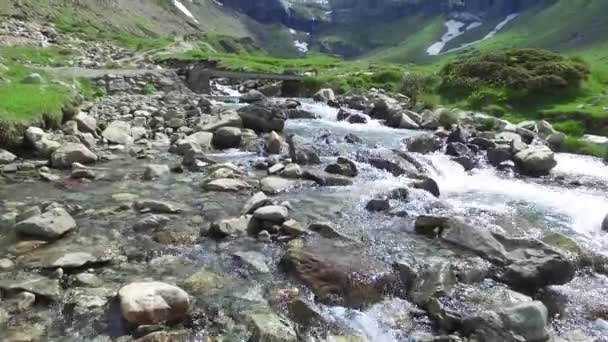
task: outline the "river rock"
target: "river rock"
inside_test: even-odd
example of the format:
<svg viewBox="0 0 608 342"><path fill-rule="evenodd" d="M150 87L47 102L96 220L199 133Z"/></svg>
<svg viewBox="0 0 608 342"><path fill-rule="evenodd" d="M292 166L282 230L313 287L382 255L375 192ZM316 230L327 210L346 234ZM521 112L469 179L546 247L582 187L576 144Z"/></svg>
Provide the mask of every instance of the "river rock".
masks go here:
<svg viewBox="0 0 608 342"><path fill-rule="evenodd" d="M435 135L426 133L414 137L410 139L408 139L406 143L408 151L413 152L424 154L430 153L441 149L441 142Z"/></svg>
<svg viewBox="0 0 608 342"><path fill-rule="evenodd" d="M216 116L206 117L201 118L201 122L195 127L195 131L199 132L201 131L214 133L218 129L222 127L235 127L242 128L243 126L242 121L240 117L237 112L231 110L222 113Z"/></svg>
<svg viewBox="0 0 608 342"><path fill-rule="evenodd" d="M285 166L285 168L278 174L282 177L294 179L297 179L302 177L303 172L299 165L298 164L290 163Z"/></svg>
<svg viewBox="0 0 608 342"><path fill-rule="evenodd" d="M295 330L287 320L281 318L274 313L268 312L270 313L248 313L247 318L249 322L248 326L252 333L252 341L265 342L296 342L298 339Z"/></svg>
<svg viewBox="0 0 608 342"><path fill-rule="evenodd" d="M97 126L97 120L93 117L83 112L79 112L74 118L73 120L77 122L78 130L82 132L96 134Z"/></svg>
<svg viewBox="0 0 608 342"><path fill-rule="evenodd" d="M289 147L289 154L292 162L302 165L306 165L319 164L321 163L318 150L315 146L304 142L303 138L293 135L287 136L287 140Z"/></svg>
<svg viewBox="0 0 608 342"><path fill-rule="evenodd" d="M419 176L418 175L418 179L413 180L411 184L412 187L416 189L424 190L436 197L440 197L440 190L438 185L436 181L429 177Z"/></svg>
<svg viewBox="0 0 608 342"><path fill-rule="evenodd" d="M280 224L287 220L289 213L288 209L283 206L273 205L270 206L266 206L256 209L253 214L253 217L259 220L272 222L275 223Z"/></svg>
<svg viewBox="0 0 608 342"><path fill-rule="evenodd" d="M390 208L390 201L387 199L371 199L367 204L365 208L367 210L371 212L377 212L388 211Z"/></svg>
<svg viewBox="0 0 608 342"><path fill-rule="evenodd" d="M221 127L214 132L212 140L212 145L216 148L221 149L238 148L241 143L241 130L236 127Z"/></svg>
<svg viewBox="0 0 608 342"><path fill-rule="evenodd" d="M12 162L17 159L16 155L15 155L8 151L1 149L0 150L0 165L8 164Z"/></svg>
<svg viewBox="0 0 608 342"><path fill-rule="evenodd" d="M214 134L207 132L197 132L175 142L176 149L176 153L180 155L187 155L188 151L200 149L203 150L209 150L212 146L212 141Z"/></svg>
<svg viewBox="0 0 608 342"><path fill-rule="evenodd" d="M31 217L26 220L16 223L14 229L19 233L47 240L56 239L77 227L76 223L69 213L62 208L54 208L39 215Z"/></svg>
<svg viewBox="0 0 608 342"><path fill-rule="evenodd" d="M356 308L361 308L381 300L395 289L397 279L390 266L379 261L365 256L350 245L321 238L312 243L304 243L298 240L292 241L283 260L287 271L300 279L313 291L320 302L330 305L339 305Z"/></svg>
<svg viewBox="0 0 608 342"><path fill-rule="evenodd" d="M365 162L378 169L387 171L388 172L395 176L410 175L418 173L415 165L401 157L396 151L387 150L372 151L369 155L358 155L357 161Z"/></svg>
<svg viewBox="0 0 608 342"><path fill-rule="evenodd" d="M212 223L209 228L208 235L213 238L220 239L232 236L238 236L245 235L248 229L251 215L235 218L223 219Z"/></svg>
<svg viewBox="0 0 608 342"><path fill-rule="evenodd" d="M490 164L496 167L500 166L504 163L510 160L513 156L513 154L510 146L502 144L500 145L495 145L494 147L490 147L487 152L487 158Z"/></svg>
<svg viewBox="0 0 608 342"><path fill-rule="evenodd" d="M338 157L337 162L333 164L328 165L324 170L329 173L341 175L349 177L353 177L357 176L358 172L357 168L354 162L348 158L342 157Z"/></svg>
<svg viewBox="0 0 608 342"><path fill-rule="evenodd" d="M42 297L54 300L59 299L61 292L61 288L58 280L36 274L21 273L14 275L4 274L0 275L0 290L9 292L20 291L26 291Z"/></svg>
<svg viewBox="0 0 608 342"><path fill-rule="evenodd" d="M330 88L323 88L318 91L313 95L313 99L316 101L321 102L335 101L336 99L335 95L332 89Z"/></svg>
<svg viewBox="0 0 608 342"><path fill-rule="evenodd" d="M140 201L136 201L133 205L136 210L140 212L148 212L160 214L176 214L182 211L171 203L155 200L141 200Z"/></svg>
<svg viewBox="0 0 608 342"><path fill-rule="evenodd" d="M203 186L203 189L208 191L229 192L237 192L243 190L250 189L251 187L249 184L241 180L237 179L223 178L218 178L220 179L215 179L205 183Z"/></svg>
<svg viewBox="0 0 608 342"><path fill-rule="evenodd" d="M240 98L240 102L243 103L253 103L261 101L265 101L266 97L263 93L257 90L253 89L252 89L247 92L247 93L242 95Z"/></svg>
<svg viewBox="0 0 608 342"><path fill-rule="evenodd" d="M368 122L368 117L360 112L345 108L342 108L338 111L337 116L337 120L340 121L346 121L352 124L364 124Z"/></svg>
<svg viewBox="0 0 608 342"><path fill-rule="evenodd" d="M534 176L538 176L547 175L557 164L554 154L547 146L532 146L514 155L514 161L521 172L527 175Z"/></svg>
<svg viewBox="0 0 608 342"><path fill-rule="evenodd" d="M408 129L418 129L419 125L408 115L403 111L398 111L391 114L386 122L388 126L395 128Z"/></svg>
<svg viewBox="0 0 608 342"><path fill-rule="evenodd" d="M307 232L301 224L297 221L293 219L292 219L285 221L282 225L283 232L292 237L299 237L306 234Z"/></svg>
<svg viewBox="0 0 608 342"><path fill-rule="evenodd" d="M252 129L259 133L266 133L271 131L282 132L285 124L286 117L281 108L276 105L265 102L258 102L239 109L238 112L242 120L244 128Z"/></svg>
<svg viewBox="0 0 608 342"><path fill-rule="evenodd" d="M470 135L468 131L462 127L463 126L458 125L451 131L447 138L446 143L448 144L453 143L457 143L466 144L470 137Z"/></svg>
<svg viewBox="0 0 608 342"><path fill-rule="evenodd" d="M93 163L97 160L97 156L92 152L88 148L82 144L78 143L73 143L69 142L64 144L60 147L52 154L51 159L51 163L53 167L58 168L67 168L71 167L72 163L76 163L87 164Z"/></svg>
<svg viewBox="0 0 608 342"><path fill-rule="evenodd" d="M425 129L429 129L433 130L438 128L440 125L440 119L445 109L439 109L434 111L432 110L426 110L422 112L422 116L421 121L422 119L420 126Z"/></svg>
<svg viewBox="0 0 608 342"><path fill-rule="evenodd" d="M282 149L283 143L283 141L279 135L274 131L273 131L271 132L270 132L266 139L265 148L266 146L266 152L270 154L280 154Z"/></svg>
<svg viewBox="0 0 608 342"><path fill-rule="evenodd" d="M516 133L506 131L508 132L502 132L496 136L494 140L497 145L505 144L510 146L513 153L517 153L524 150L528 147L523 141L521 135Z"/></svg>
<svg viewBox="0 0 608 342"><path fill-rule="evenodd" d="M258 192L252 196L245 204L242 210L242 214L251 214L256 210L261 207L266 206L271 204L271 200L263 193L265 192Z"/></svg>
<svg viewBox="0 0 608 342"><path fill-rule="evenodd" d="M383 120L388 120L394 113L401 112L402 108L397 100L393 98L383 94L375 94L374 97L375 97L373 107L371 112L371 116L376 119Z"/></svg>
<svg viewBox="0 0 608 342"><path fill-rule="evenodd" d="M353 184L353 180L351 178L340 175L334 174L329 173L325 171L313 169L308 169L303 172L303 178L308 180L312 180L321 186L348 186Z"/></svg>
<svg viewBox="0 0 608 342"><path fill-rule="evenodd" d="M140 219L134 224L133 229L136 231L146 231L159 229L164 227L172 220L168 217L163 215L151 214L153 215L147 215Z"/></svg>
<svg viewBox="0 0 608 342"><path fill-rule="evenodd" d="M297 109L293 108L295 109L289 109L285 111L285 113L288 119L318 119L319 115L309 111L301 109Z"/></svg>
<svg viewBox="0 0 608 342"><path fill-rule="evenodd" d="M69 269L80 268L88 266L97 266L111 262L116 254L116 250L104 244L83 244L69 243L65 244L52 244L38 248L18 258L17 262L21 267L43 269L57 269L55 268Z"/></svg>
<svg viewBox="0 0 608 342"><path fill-rule="evenodd" d="M133 140L131 136L131 126L129 122L117 120L110 123L107 127L102 133L102 135L108 142L116 144L125 145L131 144Z"/></svg>
<svg viewBox="0 0 608 342"><path fill-rule="evenodd" d="M293 187L297 184L294 180L273 176L263 178L260 182L260 186L262 191L269 194L277 194L281 192L285 191Z"/></svg>
<svg viewBox="0 0 608 342"><path fill-rule="evenodd" d="M168 165L156 164L150 164L145 167L143 178L145 180L153 180L167 175L170 173L170 169Z"/></svg>
<svg viewBox="0 0 608 342"><path fill-rule="evenodd" d="M129 322L136 325L156 324L168 322L175 322L184 319L188 314L190 310L190 297L185 291L175 286L160 282L133 282L121 288L118 293L123 317Z"/></svg>
<svg viewBox="0 0 608 342"><path fill-rule="evenodd" d="M470 144L478 146L480 149L484 150L488 150L496 147L496 143L489 139L482 137L475 137L469 140Z"/></svg>
<svg viewBox="0 0 608 342"><path fill-rule="evenodd" d="M244 252L236 252L231 255L241 263L254 270L259 273L265 274L270 272L270 269L266 263L264 255L258 252L250 251Z"/></svg>

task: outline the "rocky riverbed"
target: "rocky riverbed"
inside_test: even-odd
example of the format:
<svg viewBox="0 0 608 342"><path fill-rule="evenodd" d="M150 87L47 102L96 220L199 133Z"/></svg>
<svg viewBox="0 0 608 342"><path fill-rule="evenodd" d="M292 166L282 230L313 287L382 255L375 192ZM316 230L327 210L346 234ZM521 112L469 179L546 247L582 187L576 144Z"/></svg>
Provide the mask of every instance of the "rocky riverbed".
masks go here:
<svg viewBox="0 0 608 342"><path fill-rule="evenodd" d="M268 98L253 89L238 97L201 96L185 90L138 96L120 91L80 106L59 132L30 127L23 137L27 152L19 156L0 150L0 326L0 340L9 341L477 341L605 341L608 334L607 259L606 254L607 168L600 159L553 153L550 147L564 137L545 122L525 122L517 126L499 119L489 128L484 114L416 108L407 97L373 90L363 96L337 97L329 90L320 91L313 99ZM233 88L217 84L217 95L237 95Z"/></svg>

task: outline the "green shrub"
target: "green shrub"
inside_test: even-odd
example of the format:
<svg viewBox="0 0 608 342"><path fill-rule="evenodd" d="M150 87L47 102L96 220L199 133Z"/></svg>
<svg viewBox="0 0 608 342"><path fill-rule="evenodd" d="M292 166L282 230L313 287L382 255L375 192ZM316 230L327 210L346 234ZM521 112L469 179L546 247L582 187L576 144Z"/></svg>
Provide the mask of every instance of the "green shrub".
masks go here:
<svg viewBox="0 0 608 342"><path fill-rule="evenodd" d="M495 129L496 125L496 119L494 118L484 118L479 121L477 125L477 129L481 131L491 131Z"/></svg>
<svg viewBox="0 0 608 342"><path fill-rule="evenodd" d="M473 92L467 97L466 101L469 106L474 109L480 110L485 107L491 105L495 105L499 103L503 103L506 99L506 96L504 92L500 90L489 88L483 88Z"/></svg>
<svg viewBox="0 0 608 342"><path fill-rule="evenodd" d="M427 94L435 93L436 88L439 83L439 78L435 75L431 74L417 73L410 72L405 74L401 80L399 87L399 91L404 94L415 100Z"/></svg>
<svg viewBox="0 0 608 342"><path fill-rule="evenodd" d="M553 126L556 130L572 136L580 136L584 134L585 133L585 129L584 125L580 122L572 120L565 120L567 121L558 122L553 124Z"/></svg>
<svg viewBox="0 0 608 342"><path fill-rule="evenodd" d="M306 77L303 81L304 88L306 89L308 93L313 93L317 91L323 87L324 82L318 78L314 77Z"/></svg>
<svg viewBox="0 0 608 342"><path fill-rule="evenodd" d="M158 91L154 84L148 83L144 86L143 91L143 93L147 95L151 95L157 92Z"/></svg>
<svg viewBox="0 0 608 342"><path fill-rule="evenodd" d="M510 49L497 52L466 56L447 63L440 71L441 83L439 90L446 96L456 98L466 98L480 89L490 88L504 90L509 98L525 98L542 94L557 96L568 93L579 88L582 81L586 79L590 72L587 66L579 60L572 59L552 52L536 49Z"/></svg>
<svg viewBox="0 0 608 342"><path fill-rule="evenodd" d="M403 76L402 72L394 70L386 70L384 71L376 72L371 76L371 80L373 83L380 84L396 83L401 81Z"/></svg>
<svg viewBox="0 0 608 342"><path fill-rule="evenodd" d="M490 115L501 118L507 114L507 109L506 109L500 105L496 104L485 105L481 110L481 111Z"/></svg>
<svg viewBox="0 0 608 342"><path fill-rule="evenodd" d="M591 144L581 140L579 138L568 136L562 143L559 148L561 152L588 155L606 159L608 156L608 147Z"/></svg>

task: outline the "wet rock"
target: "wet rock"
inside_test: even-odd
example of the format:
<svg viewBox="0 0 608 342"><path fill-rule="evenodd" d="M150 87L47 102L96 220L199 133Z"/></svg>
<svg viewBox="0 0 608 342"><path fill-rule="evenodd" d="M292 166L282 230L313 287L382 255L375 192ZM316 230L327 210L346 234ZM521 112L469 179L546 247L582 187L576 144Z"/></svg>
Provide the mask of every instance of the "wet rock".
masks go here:
<svg viewBox="0 0 608 342"><path fill-rule="evenodd" d="M34 206L26 209L15 218L15 222L20 222L28 219L34 216L38 216L42 213L39 206Z"/></svg>
<svg viewBox="0 0 608 342"><path fill-rule="evenodd" d="M409 139L408 139L406 143L408 151L413 152L424 154L430 153L441 149L442 145L440 140L432 134L422 134Z"/></svg>
<svg viewBox="0 0 608 342"><path fill-rule="evenodd" d="M76 223L69 213L62 208L54 208L43 213L29 218L26 220L16 223L14 228L18 233L35 237L47 240L57 239L68 232L76 228Z"/></svg>
<svg viewBox="0 0 608 342"><path fill-rule="evenodd" d="M364 124L368 122L368 117L360 112L345 108L342 108L338 111L337 116L337 120L340 121L346 121L352 124Z"/></svg>
<svg viewBox="0 0 608 342"><path fill-rule="evenodd" d="M79 133L77 136L80 142L90 149L94 149L97 143L97 139L90 133Z"/></svg>
<svg viewBox="0 0 608 342"><path fill-rule="evenodd" d="M266 193L271 194L277 194L281 192L285 191L295 186L296 182L292 180L274 176L263 178L260 182L261 190Z"/></svg>
<svg viewBox="0 0 608 342"><path fill-rule="evenodd" d="M545 341L549 338L547 328L548 313L546 308L541 302L535 301L519 304L496 311L486 311L474 316L466 318L463 324L463 329L465 334L474 336L481 340L488 341L505 341L509 342L524 341L538 342Z"/></svg>
<svg viewBox="0 0 608 342"><path fill-rule="evenodd" d="M259 273L269 273L270 269L266 263L264 255L258 252L250 251L245 252L237 252L232 254L239 262Z"/></svg>
<svg viewBox="0 0 608 342"><path fill-rule="evenodd" d="M513 156L512 152L510 147L506 145L497 145L494 147L490 147L487 152L487 157L490 164L496 167L500 166L501 164L510 160Z"/></svg>
<svg viewBox="0 0 608 342"><path fill-rule="evenodd" d="M77 123L78 130L82 132L96 134L97 128L97 120L93 117L83 112L79 112L74 118L73 120Z"/></svg>
<svg viewBox="0 0 608 342"><path fill-rule="evenodd" d="M519 134L511 132L502 132L495 137L495 142L499 145L505 144L510 146L513 153L517 153L524 150L528 147L523 141L521 136Z"/></svg>
<svg viewBox="0 0 608 342"><path fill-rule="evenodd" d="M393 98L383 94L375 94L374 104L371 112L371 116L376 119L383 120L388 120L392 114L396 113L401 111L402 109L398 101Z"/></svg>
<svg viewBox="0 0 608 342"><path fill-rule="evenodd" d="M292 219L285 221L282 225L282 230L288 235L292 237L299 237L306 234L307 232L302 226L299 222L293 219Z"/></svg>
<svg viewBox="0 0 608 342"><path fill-rule="evenodd" d="M357 176L358 172L357 168L354 162L348 158L342 157L338 157L337 162L329 165L325 168L325 172L341 175L349 177L353 177Z"/></svg>
<svg viewBox="0 0 608 342"><path fill-rule="evenodd" d="M439 109L435 111L429 110L425 110L422 114L422 120L420 125L422 128L429 129L437 129L440 125L440 119L444 110L445 109Z"/></svg>
<svg viewBox="0 0 608 342"><path fill-rule="evenodd" d="M265 148L266 146L266 152L270 154L280 154L282 149L283 143L283 142L280 136L274 131L271 131L266 139Z"/></svg>
<svg viewBox="0 0 608 342"><path fill-rule="evenodd" d="M139 200L141 201L136 201L133 205L136 210L140 212L148 212L160 214L176 214L182 211L172 204L167 202L160 201L154 200Z"/></svg>
<svg viewBox="0 0 608 342"><path fill-rule="evenodd" d="M133 229L136 231L146 231L159 229L164 227L172 220L168 217L163 215L158 215L152 214L154 215L148 215L140 219L134 224Z"/></svg>
<svg viewBox="0 0 608 342"><path fill-rule="evenodd" d="M150 164L145 167L144 172L143 179L146 180L152 180L160 178L169 174L170 173L170 169L168 165L156 164Z"/></svg>
<svg viewBox="0 0 608 342"><path fill-rule="evenodd" d="M417 174L418 171L416 166L409 161L403 158L402 156L395 152L390 150L378 150L380 151L373 152L369 155L359 155L357 160L361 162L365 162L378 169L387 171L395 176L410 175Z"/></svg>
<svg viewBox="0 0 608 342"><path fill-rule="evenodd" d="M348 133L344 138L345 141L350 144L359 144L363 143L363 140L355 135L351 133Z"/></svg>
<svg viewBox="0 0 608 342"><path fill-rule="evenodd" d="M352 179L344 176L333 174L320 170L309 169L304 171L302 175L304 179L311 180L322 186L348 186L353 184Z"/></svg>
<svg viewBox="0 0 608 342"><path fill-rule="evenodd" d="M8 164L16 160L17 159L16 155L12 154L12 153L2 149L0 149L0 165L3 165Z"/></svg>
<svg viewBox="0 0 608 342"><path fill-rule="evenodd" d="M117 120L110 123L107 127L102 133L103 138L105 138L108 142L116 144L125 145L131 144L133 140L131 136L131 124L125 121L121 121Z"/></svg>
<svg viewBox="0 0 608 342"><path fill-rule="evenodd" d="M51 163L53 167L58 168L67 168L71 167L72 163L76 163L87 164L93 163L97 160L97 156L92 152L88 148L82 144L78 143L71 143L69 142L62 145L52 154L51 159Z"/></svg>
<svg viewBox="0 0 608 342"><path fill-rule="evenodd" d="M331 305L340 305L348 307L361 308L365 306L382 300L384 296L393 292L397 279L390 266L379 261L365 256L355 250L352 245L344 245L343 242L337 243L330 240L321 239L312 243L304 244L297 240L292 241L284 258L283 262L288 272L296 276L308 286L315 294L320 302Z"/></svg>
<svg viewBox="0 0 608 342"><path fill-rule="evenodd" d="M246 94L243 94L240 98L240 102L243 103L253 103L261 101L265 101L266 97L263 93L257 90L253 89L249 90Z"/></svg>
<svg viewBox="0 0 608 342"><path fill-rule="evenodd" d="M258 192L252 196L245 204L242 211L242 214L251 214L256 210L261 207L271 204L271 200L262 192Z"/></svg>
<svg viewBox="0 0 608 342"><path fill-rule="evenodd" d="M423 266L421 270L417 273L407 275L402 266L400 274L404 282L411 284L409 288L408 295L412 302L424 308L432 297L450 296L454 287L458 282L458 278L454 271L452 263L441 261L436 261ZM410 269L408 272L412 272Z"/></svg>
<svg viewBox="0 0 608 342"><path fill-rule="evenodd" d="M353 240L346 235L335 228L333 224L328 222L315 222L308 225L308 230L311 231L316 232L323 237L329 239L334 239Z"/></svg>
<svg viewBox="0 0 608 342"><path fill-rule="evenodd" d="M212 146L213 133L205 132L197 132L175 142L175 152L180 155L187 155L188 151L203 150L209 150Z"/></svg>
<svg viewBox="0 0 608 342"><path fill-rule="evenodd" d="M608 232L608 213L604 218L601 224L601 229L606 232Z"/></svg>
<svg viewBox="0 0 608 342"><path fill-rule="evenodd" d="M320 164L321 162L319 157L319 153L316 147L310 144L304 143L300 137L291 135L287 137L287 141L289 146L289 154L292 161L296 163L301 165L305 165Z"/></svg>
<svg viewBox="0 0 608 342"><path fill-rule="evenodd" d="M427 177L422 177L419 179L415 179L417 180L412 181L411 186L416 189L424 190L436 197L440 197L440 190L436 181L431 178Z"/></svg>
<svg viewBox="0 0 608 342"><path fill-rule="evenodd" d="M318 91L313 95L313 99L318 102L323 102L327 103L329 101L335 101L336 99L335 95L332 89L330 88L323 88Z"/></svg>
<svg viewBox="0 0 608 342"><path fill-rule="evenodd" d="M555 160L554 153L547 146L533 146L535 147L530 147L515 154L514 161L521 173L532 176L539 176L546 175L557 165L557 161Z"/></svg>
<svg viewBox="0 0 608 342"><path fill-rule="evenodd" d="M295 330L287 320L281 318L272 312L266 313L246 313L249 328L252 332L252 341L263 342L297 342L297 336Z"/></svg>
<svg viewBox="0 0 608 342"><path fill-rule="evenodd" d="M305 327L309 327L315 324L317 324L325 321L321 312L319 308L313 303L305 300L301 298L296 298L288 303L287 306L289 313L289 317L295 322Z"/></svg>
<svg viewBox="0 0 608 342"><path fill-rule="evenodd" d="M36 300L35 294L25 291L23 291L14 296L9 299L9 305L14 307L19 312L27 311L32 308Z"/></svg>
<svg viewBox="0 0 608 342"><path fill-rule="evenodd" d="M94 274L86 272L83 273L80 273L75 276L75 283L80 286L87 287L95 288L101 286L104 282L98 277Z"/></svg>
<svg viewBox="0 0 608 342"><path fill-rule="evenodd" d="M67 244L52 244L38 248L18 258L17 261L18 265L25 268L50 269L57 269L55 268L67 269L80 268L86 266L97 266L109 263L116 257L116 250L107 245L101 244L92 245L87 243L82 245L69 243Z"/></svg>
<svg viewBox="0 0 608 342"><path fill-rule="evenodd" d="M468 131L461 126L459 125L451 131L447 138L446 144L454 143L457 143L466 144L470 137L470 135Z"/></svg>
<svg viewBox="0 0 608 342"><path fill-rule="evenodd" d="M259 102L239 109L238 112L245 128L253 129L255 131L265 133L273 131L282 132L285 124L286 116L279 106L265 102Z"/></svg>
<svg viewBox="0 0 608 342"><path fill-rule="evenodd" d="M274 205L266 206L256 209L253 214L253 217L259 220L272 222L274 223L281 224L286 221L289 215L289 211L286 207Z"/></svg>
<svg viewBox="0 0 608 342"><path fill-rule="evenodd" d="M212 145L216 148L221 149L238 148L241 143L241 129L234 127L221 127L214 132L212 141Z"/></svg>
<svg viewBox="0 0 608 342"><path fill-rule="evenodd" d="M302 170L298 164L290 163L285 166L285 168L278 174L282 177L288 178L295 179L301 178L303 174Z"/></svg>
<svg viewBox="0 0 608 342"><path fill-rule="evenodd" d="M480 149L485 150L491 149L496 147L496 143L495 143L491 140L481 137L475 137L471 139L470 138L469 143L478 146Z"/></svg>
<svg viewBox="0 0 608 342"><path fill-rule="evenodd" d="M250 223L250 216L242 216L240 217L220 220L212 223L209 228L208 235L213 238L220 239L232 236L240 236L246 234Z"/></svg>
<svg viewBox="0 0 608 342"><path fill-rule="evenodd" d="M21 273L15 275L11 275L5 274L0 277L0 289L7 292L26 291L51 300L58 300L61 294L61 288L58 280L48 278L37 274Z"/></svg>
<svg viewBox="0 0 608 342"><path fill-rule="evenodd" d="M472 151L465 144L458 142L452 142L447 145L446 150L446 154L451 156L458 157L463 157L470 156L472 155Z"/></svg>
<svg viewBox="0 0 608 342"><path fill-rule="evenodd" d="M203 186L203 189L208 191L229 192L237 192L242 190L246 190L252 187L247 183L238 179L221 178L219 179L215 179L205 183Z"/></svg>
<svg viewBox="0 0 608 342"><path fill-rule="evenodd" d="M1 258L3 259L0 259L0 271L9 270L15 267L14 262L9 259L5 258Z"/></svg>
<svg viewBox="0 0 608 342"><path fill-rule="evenodd" d="M269 175L273 175L277 174L285 168L285 165L281 163L277 163L269 167L267 171Z"/></svg>
<svg viewBox="0 0 608 342"><path fill-rule="evenodd" d="M309 111L301 109L297 109L293 108L295 109L289 109L285 111L285 113L288 119L318 119L319 115Z"/></svg>
<svg viewBox="0 0 608 342"><path fill-rule="evenodd" d="M367 210L371 212L377 212L388 211L390 208L390 201L387 199L371 199L367 204L365 208Z"/></svg>
<svg viewBox="0 0 608 342"><path fill-rule="evenodd" d="M90 169L78 168L79 169L75 169L71 172L70 177L73 179L95 179L96 175L94 171Z"/></svg>
<svg viewBox="0 0 608 342"><path fill-rule="evenodd" d="M412 119L412 116L408 115L403 111L398 111L391 114L386 122L388 126L395 128L408 129L418 129L419 127L418 123Z"/></svg>
<svg viewBox="0 0 608 342"><path fill-rule="evenodd" d="M190 296L183 290L175 286L160 282L135 282L121 288L118 293L120 300L121 308L123 316L127 321L135 325L157 324L159 323L180 321L186 317L190 310Z"/></svg>

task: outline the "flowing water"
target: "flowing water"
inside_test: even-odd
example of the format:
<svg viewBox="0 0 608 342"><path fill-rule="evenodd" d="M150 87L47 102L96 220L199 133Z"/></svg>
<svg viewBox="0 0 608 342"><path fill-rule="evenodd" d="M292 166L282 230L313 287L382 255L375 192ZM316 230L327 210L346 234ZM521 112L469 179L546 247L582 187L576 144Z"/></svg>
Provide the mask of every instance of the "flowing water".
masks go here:
<svg viewBox="0 0 608 342"><path fill-rule="evenodd" d="M100 180L90 183L65 183L61 186L27 178L8 177L0 182L0 196L5 206L32 205L48 201L59 201L82 206L82 212L75 216L79 224L79 233L64 242L118 249L129 258L96 271L105 288L115 291L120 285L132 280L154 279L178 283L197 271L207 270L230 281L198 301L201 306L218 308L230 314L271 299L273 289L300 286L276 268L282 250L271 244L262 244L250 238L219 243L204 238L191 240L207 222L220 218L237 216L250 194L209 194L200 190L205 174L174 174L162 181L144 182L139 179L147 162L171 164L180 162L177 157L167 153L154 153L154 161L144 161L126 156L99 165ZM608 179L608 167L602 161L589 157L561 154L557 155L558 165L548 179L527 179L487 166L468 172L441 153L416 157L426 166L442 192L440 199L435 199L424 191L412 191L414 200L402 205L410 218L388 217L384 214L366 212L364 208L367 201L376 195L406 184L406 180L358 162L359 174L351 187L307 187L294 189L277 196L290 202L296 219L304 224L316 220L335 222L342 232L361 242L361 252L389 262L413 255L426 260L444 252L412 235L414 216L421 214L440 214L464 216L510 235L540 237L551 231L563 233L597 253L605 253L608 239L600 228L602 219L608 211L608 196L603 185ZM299 135L319 146L323 160L331 161L337 155L353 156L358 152L374 148L402 148L402 140L421 132L388 128L375 121L365 124L351 124L336 121L336 109L303 100L303 108L319 114L319 120L288 120L285 133ZM430 331L429 320L407 318L412 305L403 300L388 298L364 311L322 305L323 315L340 327L357 332L375 342L404 341L410 331ZM571 284L557 287L566 302L561 318L553 325L557 334L578 327L600 335L604 334L582 309L597 304L608 305L607 278L590 272L581 272ZM119 209L121 192L144 198L153 198L178 203L184 211L170 223L175 233L167 238L172 243L160 245L135 233L131 227L138 217L130 210ZM123 331L117 322L99 326L88 321L90 317L60 312L51 313L41 309L27 318L30 322L58 315L62 318L54 322L51 336L70 336L74 341L85 340L99 333L120 335ZM244 250L254 250L266 255L272 273L263 276L246 274L235 265L230 253ZM248 167L250 174L256 174L250 166L261 157L251 153L228 151L214 156ZM13 237L5 234L0 241L0 248L9 250L14 243ZM360 144L345 143L343 137L352 133L362 140ZM208 330L192 324L202 342Z"/></svg>

